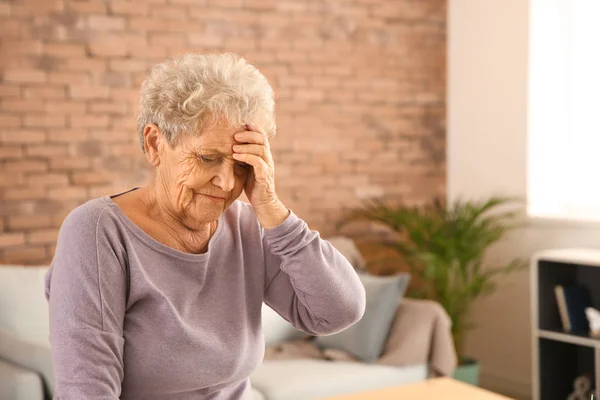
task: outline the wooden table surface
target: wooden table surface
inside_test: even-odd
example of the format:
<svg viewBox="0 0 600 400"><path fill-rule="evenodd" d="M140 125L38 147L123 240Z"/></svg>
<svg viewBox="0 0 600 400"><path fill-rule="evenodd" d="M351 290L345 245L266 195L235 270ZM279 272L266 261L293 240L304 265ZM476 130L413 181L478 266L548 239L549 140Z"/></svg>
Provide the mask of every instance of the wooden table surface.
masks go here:
<svg viewBox="0 0 600 400"><path fill-rule="evenodd" d="M328 398L322 400L403 400L407 399L430 400L465 400L469 399L484 400L507 400L510 398L449 378L448 377L431 379L421 382L378 390Z"/></svg>

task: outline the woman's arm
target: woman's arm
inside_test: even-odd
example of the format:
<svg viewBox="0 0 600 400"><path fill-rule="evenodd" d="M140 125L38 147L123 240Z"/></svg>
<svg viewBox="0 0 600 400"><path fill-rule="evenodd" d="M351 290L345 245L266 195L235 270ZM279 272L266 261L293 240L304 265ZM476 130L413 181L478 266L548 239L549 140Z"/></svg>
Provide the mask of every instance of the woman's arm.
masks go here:
<svg viewBox="0 0 600 400"><path fill-rule="evenodd" d="M110 232L101 225L103 210L84 205L77 208L66 218L60 230L55 256L46 277L46 296L49 302L50 314L50 339L55 377L55 399L63 400L96 399L119 399L123 377L123 320L125 312L126 283L123 250L110 239Z"/></svg>
<svg viewBox="0 0 600 400"><path fill-rule="evenodd" d="M263 245L265 253L266 276L267 280L264 301L298 329L314 335L325 335L337 333L349 327L361 319L365 309L365 290L352 266L330 243L320 238L319 232L309 230L306 223L291 212L285 221L277 227L263 231Z"/></svg>

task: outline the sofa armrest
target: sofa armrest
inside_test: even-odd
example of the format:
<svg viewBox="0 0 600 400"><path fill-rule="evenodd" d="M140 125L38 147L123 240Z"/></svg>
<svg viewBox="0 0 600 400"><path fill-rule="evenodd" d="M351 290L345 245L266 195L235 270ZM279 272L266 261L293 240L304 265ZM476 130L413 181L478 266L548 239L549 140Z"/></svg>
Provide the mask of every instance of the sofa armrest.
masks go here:
<svg viewBox="0 0 600 400"><path fill-rule="evenodd" d="M20 337L14 333L8 330L0 328L0 360L5 360L14 365L38 373L43 379L46 395L51 397L54 390L54 377L50 345L29 341Z"/></svg>
<svg viewBox="0 0 600 400"><path fill-rule="evenodd" d="M23 400L44 400L44 395L42 381L39 375L33 371L27 370L10 363L0 360L0 399Z"/></svg>
<svg viewBox="0 0 600 400"><path fill-rule="evenodd" d="M395 317L388 335L383 352L378 361L379 364L390 365L405 365L428 364L432 371L432 375L442 375L451 376L458 362L451 331L451 321L447 313L439 303L429 300L405 298L399 302Z"/></svg>

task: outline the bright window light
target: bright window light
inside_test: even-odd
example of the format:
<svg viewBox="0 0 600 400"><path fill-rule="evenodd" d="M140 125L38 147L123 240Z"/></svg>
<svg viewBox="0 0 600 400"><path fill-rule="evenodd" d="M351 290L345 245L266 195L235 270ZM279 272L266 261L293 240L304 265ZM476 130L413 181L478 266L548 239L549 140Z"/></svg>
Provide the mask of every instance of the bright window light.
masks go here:
<svg viewBox="0 0 600 400"><path fill-rule="evenodd" d="M531 216L544 218L600 221L600 123L600 0L531 0L529 84L528 193L528 212Z"/></svg>

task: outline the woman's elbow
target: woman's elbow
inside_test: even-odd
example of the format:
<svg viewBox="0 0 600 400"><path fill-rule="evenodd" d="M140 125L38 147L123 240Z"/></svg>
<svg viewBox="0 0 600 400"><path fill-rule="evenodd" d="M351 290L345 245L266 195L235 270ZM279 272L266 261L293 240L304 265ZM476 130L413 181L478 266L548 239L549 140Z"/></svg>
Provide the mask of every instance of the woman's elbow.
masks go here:
<svg viewBox="0 0 600 400"><path fill-rule="evenodd" d="M340 303L338 309L333 313L334 317L329 320L321 320L317 328L317 335L329 335L341 332L349 328L359 322L362 318L365 312L366 304L366 296L364 287L361 285L359 289L355 291L353 296Z"/></svg>

